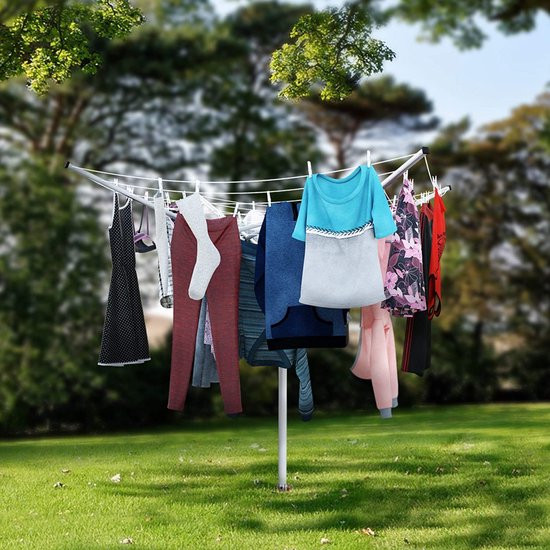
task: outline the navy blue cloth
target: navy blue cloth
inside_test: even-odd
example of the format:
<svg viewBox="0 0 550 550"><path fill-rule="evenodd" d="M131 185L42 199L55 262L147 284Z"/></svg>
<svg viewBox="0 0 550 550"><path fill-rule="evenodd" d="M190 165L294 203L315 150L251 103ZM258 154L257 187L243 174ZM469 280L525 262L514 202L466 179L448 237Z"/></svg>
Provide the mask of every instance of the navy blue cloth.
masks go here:
<svg viewBox="0 0 550 550"><path fill-rule="evenodd" d="M205 295L202 301L199 317L195 348L195 354L193 367L192 382L193 387L206 388L210 388L212 383L219 383L219 380L215 358L212 352L211 345L205 343L204 338L207 307L207 299Z"/></svg>
<svg viewBox="0 0 550 550"><path fill-rule="evenodd" d="M307 354L305 349L269 350L267 344L265 336L265 317L257 301L254 288L257 245L247 241L242 241L242 250L239 295L239 347L240 357L245 359L250 366L273 366L287 369L295 367L295 371L300 383L299 388L299 400L298 407L303 420L311 419L314 407Z"/></svg>
<svg viewBox="0 0 550 550"><path fill-rule="evenodd" d="M305 243L291 237L299 211L298 203L275 203L268 208L259 236L255 277L255 291L257 300L266 317L266 339L269 350L319 347L328 348L346 347L348 339L347 309L331 309L299 304L305 248Z"/></svg>

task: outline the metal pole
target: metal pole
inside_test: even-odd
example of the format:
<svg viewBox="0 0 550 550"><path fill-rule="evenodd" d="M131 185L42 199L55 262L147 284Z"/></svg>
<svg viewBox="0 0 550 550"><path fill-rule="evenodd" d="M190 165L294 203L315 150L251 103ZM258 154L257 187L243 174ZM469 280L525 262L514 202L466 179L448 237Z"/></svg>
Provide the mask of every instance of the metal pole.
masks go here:
<svg viewBox="0 0 550 550"><path fill-rule="evenodd" d="M429 147L423 147L404 163L393 172L384 179L381 183L384 188L390 184L402 174L421 160L429 154Z"/></svg>
<svg viewBox="0 0 550 550"><path fill-rule="evenodd" d="M150 208L154 207L153 203L148 201L141 196L130 192L118 184L113 183L103 179L89 172L84 169L67 162L64 168L71 170L84 176L93 182L101 186L110 190L121 194L146 206ZM166 209L165 208L166 215L173 219L176 219L176 214Z"/></svg>
<svg viewBox="0 0 550 550"><path fill-rule="evenodd" d="M278 370L278 485L277 487L279 491L286 491L290 489L287 483L287 369L279 367Z"/></svg>

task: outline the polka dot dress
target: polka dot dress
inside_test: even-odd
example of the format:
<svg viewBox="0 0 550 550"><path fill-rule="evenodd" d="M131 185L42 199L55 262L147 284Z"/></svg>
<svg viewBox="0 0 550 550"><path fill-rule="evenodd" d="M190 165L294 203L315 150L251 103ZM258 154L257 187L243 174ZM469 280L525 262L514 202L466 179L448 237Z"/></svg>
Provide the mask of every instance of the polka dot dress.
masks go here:
<svg viewBox="0 0 550 550"><path fill-rule="evenodd" d="M135 255L133 239L134 230L131 200L129 200L120 208L118 194L114 194L113 219L109 230L109 234L112 262L112 273L105 318L98 364L106 366L123 366L127 364L142 363L150 359L148 342L137 276L135 268Z"/></svg>

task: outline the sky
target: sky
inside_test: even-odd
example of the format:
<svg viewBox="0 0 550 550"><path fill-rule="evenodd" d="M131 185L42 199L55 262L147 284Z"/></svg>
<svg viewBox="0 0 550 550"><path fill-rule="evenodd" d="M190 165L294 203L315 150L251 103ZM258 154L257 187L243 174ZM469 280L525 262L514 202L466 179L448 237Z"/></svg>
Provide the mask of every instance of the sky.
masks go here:
<svg viewBox="0 0 550 550"><path fill-rule="evenodd" d="M385 41L396 54L396 59L385 66L384 74L391 74L399 81L408 83L424 90L434 105L434 113L439 116L444 124L469 116L475 128L492 121L504 118L518 105L532 102L550 81L550 17L541 14L535 31L518 35L506 36L489 27L485 29L489 37L480 50L459 51L448 39L436 45L418 42L419 27L400 23L393 23L377 31L374 36ZM226 14L245 2L221 0L214 0L214 5L221 14ZM339 1L313 0L313 4L320 9L328 5L341 5Z"/></svg>

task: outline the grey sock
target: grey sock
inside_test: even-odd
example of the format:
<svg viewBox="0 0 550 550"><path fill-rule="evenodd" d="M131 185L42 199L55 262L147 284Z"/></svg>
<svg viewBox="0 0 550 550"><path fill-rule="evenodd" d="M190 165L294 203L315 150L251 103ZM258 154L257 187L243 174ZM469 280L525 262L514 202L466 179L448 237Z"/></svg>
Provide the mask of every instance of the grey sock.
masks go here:
<svg viewBox="0 0 550 550"><path fill-rule="evenodd" d="M178 201L177 204L180 212L185 219L197 241L197 256L188 291L189 297L195 300L200 300L204 297L207 288L212 276L219 265L221 260L219 252L209 237L206 220L202 207L202 203L198 192Z"/></svg>
<svg viewBox="0 0 550 550"><path fill-rule="evenodd" d="M397 397L392 399L392 408L398 407L398 399Z"/></svg>
<svg viewBox="0 0 550 550"><path fill-rule="evenodd" d="M392 418L392 412L391 408L382 408L384 409L380 409L380 414L381 418L387 419L388 418Z"/></svg>

